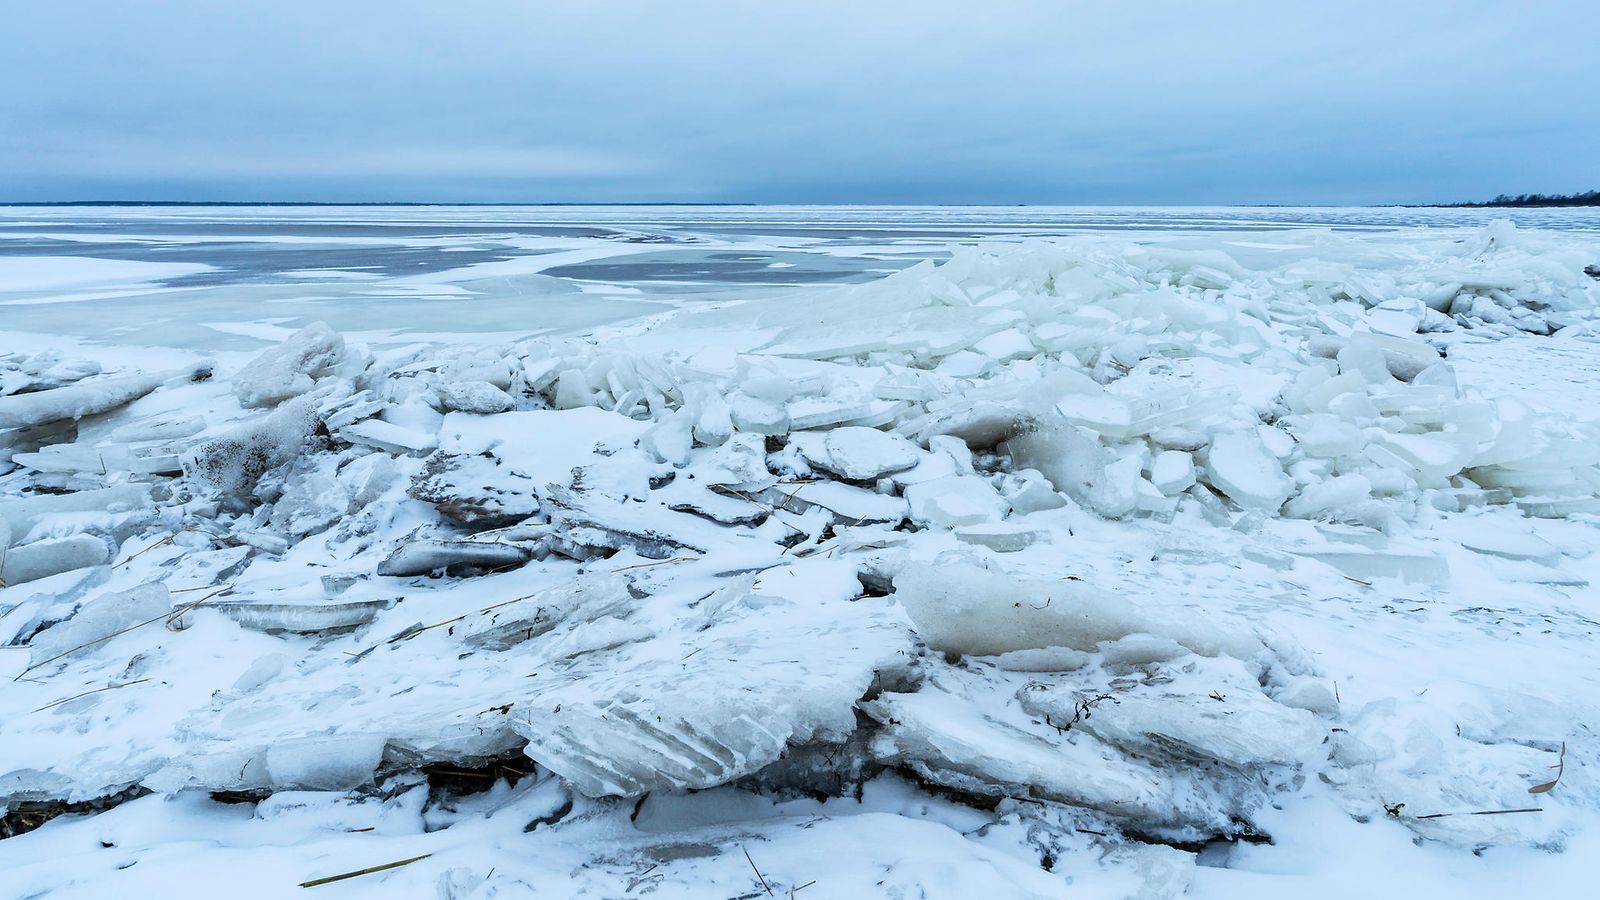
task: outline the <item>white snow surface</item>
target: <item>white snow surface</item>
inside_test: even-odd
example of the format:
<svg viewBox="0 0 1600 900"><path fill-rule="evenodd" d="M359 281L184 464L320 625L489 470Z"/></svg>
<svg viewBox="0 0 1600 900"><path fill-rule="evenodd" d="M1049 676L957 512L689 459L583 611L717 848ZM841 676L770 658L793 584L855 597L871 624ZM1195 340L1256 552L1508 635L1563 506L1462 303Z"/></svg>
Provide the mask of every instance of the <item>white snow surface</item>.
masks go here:
<svg viewBox="0 0 1600 900"><path fill-rule="evenodd" d="M36 300L8 301L2 298L13 292L60 291L70 289L94 288L99 289L141 287L153 282L206 272L212 266L190 263L170 263L107 259L88 256L59 256L55 257L34 257L0 258L0 302L41 302Z"/></svg>
<svg viewBox="0 0 1600 900"><path fill-rule="evenodd" d="M404 861L314 888L343 896L1277 897L1583 895L1600 841L1600 671L1593 665L1600 561L1600 335L1600 238L1490 227L1369 237L1322 233L1135 244L1092 238L969 250L868 283L816 292L807 303L726 302L641 321L504 343L369 344L316 322L281 329L282 345L216 359L61 342L0 353L0 855L0 897L146 896L213 882L242 897L304 896L302 883Z"/></svg>

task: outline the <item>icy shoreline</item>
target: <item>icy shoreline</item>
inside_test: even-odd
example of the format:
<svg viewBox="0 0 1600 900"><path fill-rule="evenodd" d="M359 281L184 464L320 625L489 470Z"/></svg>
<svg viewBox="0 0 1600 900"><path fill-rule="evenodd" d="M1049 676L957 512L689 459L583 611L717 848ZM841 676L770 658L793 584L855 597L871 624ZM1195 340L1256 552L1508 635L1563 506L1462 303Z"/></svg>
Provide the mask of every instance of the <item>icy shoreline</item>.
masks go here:
<svg viewBox="0 0 1600 900"><path fill-rule="evenodd" d="M1389 853L1515 851L1554 858L1600 825L1591 649L1600 503L1600 413L1578 379L1546 409L1459 379L1452 362L1486 348L1541 342L1600 366L1595 241L1497 226L1478 232L1375 241L1328 235L1276 250L1072 241L958 255L789 307L746 304L677 314L648 328L492 347L415 345L375 352L314 324L242 366L133 367L19 352L0 358L0 579L1 804L19 826L69 805L156 794L1 842L0 861L108 822L173 816L174 841L203 822L231 822L248 843L372 838L347 870L433 852L383 879L457 898L513 892L555 876L509 848L521 839L565 858L592 896L750 889L758 878L735 848L748 839L827 859L875 828L966 862L957 879L886 848L852 851L825 896L875 895L872 871L913 895L1049 895L1072 880L1113 897L1213 890L1212 867L1249 873L1310 815L1357 823ZM18 858L24 889L112 890L121 876L64 850L61 860ZM306 855L307 879L339 867L326 852ZM501 852L463 846L488 827Z"/></svg>

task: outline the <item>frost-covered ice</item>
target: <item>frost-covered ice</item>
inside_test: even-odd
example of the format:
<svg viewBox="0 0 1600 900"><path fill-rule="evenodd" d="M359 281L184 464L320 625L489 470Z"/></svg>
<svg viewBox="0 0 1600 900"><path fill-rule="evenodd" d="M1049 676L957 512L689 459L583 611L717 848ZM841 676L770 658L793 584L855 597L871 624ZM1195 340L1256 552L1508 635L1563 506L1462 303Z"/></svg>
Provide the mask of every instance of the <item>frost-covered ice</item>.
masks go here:
<svg viewBox="0 0 1600 900"><path fill-rule="evenodd" d="M203 359L108 348L10 350L0 361L0 803L7 832L44 826L0 843L0 863L17 895L105 896L226 870L244 895L288 895L302 881L426 855L407 866L342 882L345 891L448 896L755 896L766 887L829 896L1368 896L1405 883L1411 895L1494 896L1506 886L1571 897L1583 855L1600 845L1593 592L1600 541L1600 280L1600 241L1497 224L1475 232L1126 243L1094 239L972 250L792 305L747 301L685 309L665 319L498 344L369 342L311 321L259 353Z"/></svg>

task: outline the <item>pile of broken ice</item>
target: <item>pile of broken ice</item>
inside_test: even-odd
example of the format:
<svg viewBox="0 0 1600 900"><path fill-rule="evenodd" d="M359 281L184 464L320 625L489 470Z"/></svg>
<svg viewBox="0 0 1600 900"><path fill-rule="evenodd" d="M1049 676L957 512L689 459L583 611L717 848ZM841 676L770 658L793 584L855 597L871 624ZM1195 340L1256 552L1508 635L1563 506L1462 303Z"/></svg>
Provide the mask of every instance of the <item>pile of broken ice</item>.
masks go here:
<svg viewBox="0 0 1600 900"><path fill-rule="evenodd" d="M1450 576L1440 558L1385 550L1389 535L1491 508L1561 519L1600 513L1600 441L1592 430L1464 389L1431 337L1453 330L1583 337L1600 302L1584 256L1497 228L1421 252L1406 244L1370 264L1330 237L1323 258L1250 269L1221 251L1084 242L969 253L791 307L753 304L681 316L642 336L537 340L491 349L418 345L373 352L312 324L235 371L102 372L96 363L19 352L0 358L0 653L8 678L0 697L0 807L104 799L127 791L349 789L426 765L525 756L591 798L736 784L764 790L835 794L886 768L982 802L1035 801L1093 832L1187 841L1251 834L1274 794L1314 777L1339 786L1355 815L1381 815L1401 783L1413 806L1495 810L1519 803L1572 722L1516 701L1476 716L1467 732L1399 740L1384 709L1342 709L1305 647L1187 597L1144 592L1081 559L1096 528L1138 527L1240 536L1270 520L1307 520L1344 539L1295 554L1256 546L1244 557L1278 567L1323 563L1362 583L1388 578L1441 586ZM1421 834L1468 842L1557 839L1546 820L1409 818ZM1596 805L1600 789L1570 775L1560 802ZM1490 550L1527 561L1552 552L1533 537ZM1596 762L1594 744L1568 747L1567 769Z"/></svg>

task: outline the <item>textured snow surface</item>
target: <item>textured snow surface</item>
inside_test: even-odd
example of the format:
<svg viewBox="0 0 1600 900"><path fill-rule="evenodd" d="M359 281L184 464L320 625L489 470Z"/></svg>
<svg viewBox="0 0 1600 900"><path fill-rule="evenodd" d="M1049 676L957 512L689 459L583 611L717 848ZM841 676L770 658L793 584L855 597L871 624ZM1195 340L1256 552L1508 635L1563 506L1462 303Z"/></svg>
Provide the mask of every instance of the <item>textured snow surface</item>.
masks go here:
<svg viewBox="0 0 1600 900"><path fill-rule="evenodd" d="M378 348L310 322L259 354L211 361L88 348L0 353L0 871L0 896L137 896L224 876L241 896L294 896L299 882L425 857L319 889L388 896L684 896L1119 897L1576 895L1584 856L1600 849L1600 672L1593 666L1600 531L1600 286L1595 239L1495 226L1480 231L1355 238L1315 232L1249 243L1194 239L1142 246L1094 239L971 251L796 304L730 303L594 333L488 346L425 343Z"/></svg>

